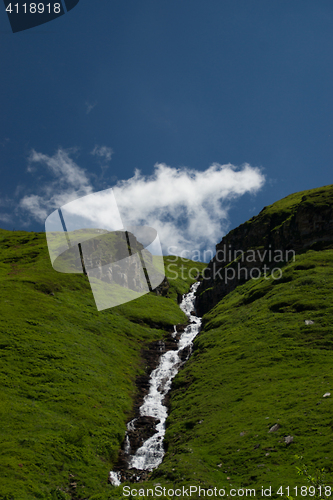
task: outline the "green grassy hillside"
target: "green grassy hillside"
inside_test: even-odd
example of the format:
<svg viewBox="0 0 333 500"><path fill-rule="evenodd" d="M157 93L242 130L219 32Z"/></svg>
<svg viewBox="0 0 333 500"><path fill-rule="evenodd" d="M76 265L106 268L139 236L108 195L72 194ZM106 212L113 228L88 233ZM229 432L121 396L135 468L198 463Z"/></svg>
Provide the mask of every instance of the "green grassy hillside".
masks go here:
<svg viewBox="0 0 333 500"><path fill-rule="evenodd" d="M166 439L168 450L162 465L154 474L155 481L173 484L191 484L209 487L246 487L259 488L272 486L272 498L286 498L275 493L280 486L307 485L305 478L297 475L295 466L300 466L294 455L301 455L305 464L312 470L324 467L332 479L333 432L333 249L322 251L309 250L284 267L282 280L267 279L251 280L228 295L204 317L204 327L194 342L195 346L194 354L175 379ZM293 440L289 445L285 441L286 436L292 436ZM276 424L280 427L276 431L268 431ZM328 392L332 395L323 397Z"/></svg>
<svg viewBox="0 0 333 500"><path fill-rule="evenodd" d="M171 285L165 297L150 293L132 302L97 312L88 280L84 275L55 273L50 264L44 234L0 231L0 327L1 385L0 500L109 500L124 497L123 485L117 488L107 484L108 473L116 459L125 431L125 423L130 418L136 392L135 378L143 373L141 350L150 341L161 339L172 325L187 321L177 302L205 265L170 256L165 258L166 274ZM282 279L275 279L271 274L246 282L227 295L203 317L203 328L194 343L193 355L174 380L165 440L167 451L163 462L144 483L132 485L133 493L125 498L145 498L140 492L159 485L168 489L193 486L208 488L255 488L261 498L261 487L272 488L271 499L286 498L289 485L291 497L293 487L307 485L306 477L297 475L296 466L300 467L299 455L311 473L324 467L333 492L333 326L333 247L328 239L324 248L314 245L308 250L304 249L286 265L281 263ZM266 208L278 219L302 203L312 203L316 212L326 207L325 188L307 193L297 193Z"/></svg>
<svg viewBox="0 0 333 500"><path fill-rule="evenodd" d="M272 217L276 216L277 219L285 220L287 216L290 217L294 214L301 204L305 208L310 208L318 211L330 207L332 200L333 184L309 190L297 192L289 195L281 199L270 205L263 208L259 215L252 218L245 224L251 224L251 221L255 220L261 222L268 217Z"/></svg>
<svg viewBox="0 0 333 500"><path fill-rule="evenodd" d="M150 293L132 302L99 312L96 308L88 280L84 275L58 273L51 268L44 233L13 232L0 230L0 358L1 395L0 400L0 500L61 499L97 499L112 498L113 487L107 484L108 473L116 459L125 431L125 423L130 418L135 390L135 379L143 370L140 351L146 343L163 337L166 329L177 323L183 323L187 320L177 304L177 293L185 293L194 279L186 271L181 279L171 279L167 298ZM188 272L194 265L202 269L204 265L173 258L166 259L166 273L170 275L169 267L172 261L172 271L183 265Z"/></svg>

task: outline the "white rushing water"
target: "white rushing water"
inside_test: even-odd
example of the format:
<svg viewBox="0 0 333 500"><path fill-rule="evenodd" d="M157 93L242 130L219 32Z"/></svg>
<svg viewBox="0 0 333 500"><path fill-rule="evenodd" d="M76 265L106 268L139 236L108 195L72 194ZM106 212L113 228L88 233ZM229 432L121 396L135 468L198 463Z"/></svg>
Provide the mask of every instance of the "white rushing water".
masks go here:
<svg viewBox="0 0 333 500"><path fill-rule="evenodd" d="M177 345L177 350L171 350L162 355L156 369L151 372L149 383L149 392L145 397L142 405L140 408L140 415L155 417L158 421L155 434L144 442L134 455L129 456L128 467L143 470L152 470L160 465L164 457L163 440L165 433L165 423L167 416L167 408L163 404L164 399L171 387L172 379L174 378L183 362L179 355L180 351L191 346L193 340L200 330L201 324L201 319L193 314L194 310L195 294L200 282L193 284L189 293L184 295L180 307L189 319L190 323L181 335ZM110 482L116 486L120 485L120 474L116 472L110 471ZM132 431L135 427L135 419L127 424L127 429ZM126 435L126 451L130 452L130 445L128 437ZM176 336L176 327L173 335Z"/></svg>

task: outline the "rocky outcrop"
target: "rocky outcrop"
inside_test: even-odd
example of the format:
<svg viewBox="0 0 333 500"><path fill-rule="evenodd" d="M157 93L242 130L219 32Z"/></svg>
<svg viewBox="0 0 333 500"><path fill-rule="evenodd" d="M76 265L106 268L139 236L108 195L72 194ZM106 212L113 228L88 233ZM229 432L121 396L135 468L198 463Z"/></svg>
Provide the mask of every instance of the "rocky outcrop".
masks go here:
<svg viewBox="0 0 333 500"><path fill-rule="evenodd" d="M170 287L170 285L166 277L165 277L161 284L154 289L155 294L159 296L166 296Z"/></svg>
<svg viewBox="0 0 333 500"><path fill-rule="evenodd" d="M200 316L212 309L224 296L249 279L272 274L278 279L281 274L280 268L287 262L293 259L296 254L311 249L321 249L333 245L333 186L324 187L291 195L263 209L259 214L227 234L216 247L216 254L204 272L202 281L197 293L196 308Z"/></svg>

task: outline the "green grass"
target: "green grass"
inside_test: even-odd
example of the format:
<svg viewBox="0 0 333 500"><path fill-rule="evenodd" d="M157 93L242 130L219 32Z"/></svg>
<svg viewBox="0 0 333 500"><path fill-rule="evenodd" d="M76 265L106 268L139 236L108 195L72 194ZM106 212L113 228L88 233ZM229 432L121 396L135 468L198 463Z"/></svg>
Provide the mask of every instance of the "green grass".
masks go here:
<svg viewBox="0 0 333 500"><path fill-rule="evenodd" d="M196 277L201 274L207 265L203 263L186 259L181 257L173 256L164 257L165 269L165 273L170 283L171 287L169 294L170 297L176 298L177 293L182 295L188 291L190 285L194 282Z"/></svg>
<svg viewBox="0 0 333 500"><path fill-rule="evenodd" d="M171 256L164 259L170 287L165 298L150 293L136 300L111 309L97 312L86 276L57 273L51 268L43 234L0 231L0 317L1 395L0 500L69 499L109 500L122 497L122 487L116 488L106 484L108 473L115 461L125 430L125 422L131 416L136 377L142 373L140 350L147 342L164 337L165 330L186 320L177 303L178 295L186 292L203 265ZM203 318L203 329L195 340L193 356L175 378L166 435L167 453L161 466L152 473L145 485L133 485L137 490L141 487L194 485L215 488L272 488L272 498L283 498L276 493L279 486L307 485L305 478L297 475L298 454L310 471L325 468L327 481L332 485L333 427L332 407L333 384L333 249L319 251L309 250L282 268L282 280L264 279L250 280L228 295ZM283 439L290 434L294 441L288 446ZM275 423L280 425L276 432L267 432ZM312 320L314 324L306 325L305 320ZM332 397L322 398L329 391Z"/></svg>
<svg viewBox="0 0 333 500"><path fill-rule="evenodd" d="M333 393L333 250L315 252L310 250L285 267L281 280L266 279L252 280L241 286L227 296L204 317L204 327L194 342L195 349L192 357L175 378L171 402L171 412L167 422L166 442L168 447L164 461L153 474L150 483L199 485L207 487L270 487L276 492L280 485L291 487L307 483L297 475L295 454L302 455L307 466L314 469L324 467L332 478L333 434L332 397L322 398L326 392ZM285 444L284 437L290 435L295 439L290 445ZM267 432L275 423L281 426L276 432ZM306 326L305 320L313 320L314 324ZM271 498L282 498L275 493Z"/></svg>
<svg viewBox="0 0 333 500"><path fill-rule="evenodd" d="M150 293L129 303L99 312L96 308L88 280L83 274L59 274L51 268L44 234L0 230L0 358L1 397L0 402L0 500L12 500L86 498L108 498L114 488L107 484L108 473L117 457L119 448L125 433L125 423L130 418L135 394L135 379L143 370L140 351L144 345L165 335L165 329L186 321L186 317L176 304L177 293L186 292L193 281L189 277L185 282L170 281L169 297L163 297ZM195 263L186 262L188 268Z"/></svg>
<svg viewBox="0 0 333 500"><path fill-rule="evenodd" d="M309 190L294 193L266 207L261 211L259 215L254 217L245 223L247 225L252 224L253 222L261 224L270 219L276 224L272 226L271 230L278 229L281 223L291 218L295 214L301 203L303 207L317 212L329 207L332 205L333 185L325 186Z"/></svg>
<svg viewBox="0 0 333 500"><path fill-rule="evenodd" d="M333 189L333 184L309 190L297 192L279 200L271 205L267 206L264 210L271 215L275 213L286 212L293 212L297 208L300 203L304 204L308 206L314 207L318 210L330 206L329 199L331 198Z"/></svg>

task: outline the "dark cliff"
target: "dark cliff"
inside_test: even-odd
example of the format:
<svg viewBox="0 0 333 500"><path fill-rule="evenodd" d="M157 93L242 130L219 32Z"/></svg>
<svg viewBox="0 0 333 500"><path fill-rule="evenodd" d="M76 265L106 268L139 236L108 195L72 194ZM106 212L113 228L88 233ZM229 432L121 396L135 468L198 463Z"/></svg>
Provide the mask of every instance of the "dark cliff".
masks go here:
<svg viewBox="0 0 333 500"><path fill-rule="evenodd" d="M295 254L301 253L309 249L319 250L333 245L333 185L310 190L296 193L288 196L271 205L266 207L256 216L228 233L216 247L216 254L204 272L204 278L198 290L196 307L199 315L203 315L211 309L225 296L241 284L250 279L255 279L272 274L277 279L282 279L280 268L287 262L293 259Z"/></svg>

